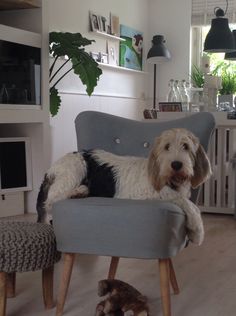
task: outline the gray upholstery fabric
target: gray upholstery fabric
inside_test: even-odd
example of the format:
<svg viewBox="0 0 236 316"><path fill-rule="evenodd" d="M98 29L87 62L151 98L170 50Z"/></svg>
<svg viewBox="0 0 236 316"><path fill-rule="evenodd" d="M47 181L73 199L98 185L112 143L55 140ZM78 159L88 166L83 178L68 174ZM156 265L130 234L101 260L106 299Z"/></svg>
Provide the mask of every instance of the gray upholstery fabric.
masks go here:
<svg viewBox="0 0 236 316"><path fill-rule="evenodd" d="M104 198L86 198L78 200L66 200L55 203L53 207L53 222L59 251L66 252L85 253L103 255L138 258L165 258L174 256L184 247L186 239L185 228L185 217L182 211L174 204L157 201L139 200L123 200ZM165 122L139 122L99 112L88 111L78 114L75 123L79 150L99 148L121 155L148 156L152 144L155 138L164 130L176 127L186 128L193 132L199 138L202 145L207 149L209 139L215 124L213 115L207 112L199 113L177 120ZM196 191L193 195L195 201Z"/></svg>
<svg viewBox="0 0 236 316"><path fill-rule="evenodd" d="M22 272L31 271L48 268L58 261L60 258L60 254L57 250L56 245L56 241L52 226L45 224L25 222L16 222L0 221L0 271L9 273L14 272Z"/></svg>
<svg viewBox="0 0 236 316"><path fill-rule="evenodd" d="M55 233L57 237L57 246L60 251L104 255L124 257L145 258L165 258L174 256L185 245L185 216L182 210L170 203L151 200L134 200L103 198L93 198L64 200L56 203L53 208L53 222Z"/></svg>

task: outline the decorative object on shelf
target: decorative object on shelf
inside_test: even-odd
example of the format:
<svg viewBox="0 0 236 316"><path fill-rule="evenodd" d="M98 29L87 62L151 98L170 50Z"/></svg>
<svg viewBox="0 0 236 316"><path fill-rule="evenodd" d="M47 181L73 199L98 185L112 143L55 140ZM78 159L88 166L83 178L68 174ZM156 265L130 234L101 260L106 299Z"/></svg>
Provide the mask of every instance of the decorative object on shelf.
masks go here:
<svg viewBox="0 0 236 316"><path fill-rule="evenodd" d="M164 43L165 43L164 36L162 35L154 35L152 41L152 46L149 51L147 57L147 62L151 64L154 64L154 78L153 97L153 107L150 111L150 114L155 118L157 117L156 100L156 64L161 62L170 60L171 56L169 51L166 47Z"/></svg>
<svg viewBox="0 0 236 316"><path fill-rule="evenodd" d="M101 31L106 33L107 31L107 18L103 16L99 16L100 30Z"/></svg>
<svg viewBox="0 0 236 316"><path fill-rule="evenodd" d="M90 22L91 30L94 31L98 31L96 30L102 31L101 26L100 22L101 24L100 16L96 14L91 11L89 12Z"/></svg>
<svg viewBox="0 0 236 316"><path fill-rule="evenodd" d="M217 95L218 91L221 87L221 77L211 75L207 74L206 76L205 74L205 79L203 88L203 92L204 110L207 111L212 111L212 112L217 110Z"/></svg>
<svg viewBox="0 0 236 316"><path fill-rule="evenodd" d="M116 36L120 36L120 28L119 17L110 13L110 30L111 34Z"/></svg>
<svg viewBox="0 0 236 316"><path fill-rule="evenodd" d="M99 52L90 52L90 56L97 62L101 62L101 53Z"/></svg>
<svg viewBox="0 0 236 316"><path fill-rule="evenodd" d="M226 7L225 11L219 7L215 7L214 12L216 16L216 18L212 19L211 23L211 27L206 37L204 44L204 50L205 52L216 53L223 53L235 51L236 49L234 38L232 33L229 27L228 20L228 19L224 17L226 15L228 7L228 0L226 0Z"/></svg>
<svg viewBox="0 0 236 316"><path fill-rule="evenodd" d="M204 71L203 73L202 69L195 65L192 65L191 74L190 76L191 78L192 83L195 88L203 88L204 82Z"/></svg>
<svg viewBox="0 0 236 316"><path fill-rule="evenodd" d="M224 59L227 60L236 61L236 50L232 52L225 53L225 55ZM233 34L235 45L236 47L236 30L233 30L232 32Z"/></svg>
<svg viewBox="0 0 236 316"><path fill-rule="evenodd" d="M109 64L108 63L109 60L108 59L108 54L106 53L101 53L101 63Z"/></svg>
<svg viewBox="0 0 236 316"><path fill-rule="evenodd" d="M56 86L67 74L73 70L75 74L79 76L83 84L86 85L86 91L89 96L92 94L102 73L102 71L99 67L98 63L84 50L84 47L91 44L95 40L89 40L81 35L80 33L58 32L51 32L49 35L49 50L50 54L54 59L49 71L50 83L50 112L54 117L57 113L61 104L61 99L58 94ZM63 64L59 68L55 70L55 66L57 61L59 57L65 58L66 55L68 57ZM64 67L69 61L72 64L70 69L66 68L66 69Z"/></svg>
<svg viewBox="0 0 236 316"><path fill-rule="evenodd" d="M120 34L121 38L125 39L125 41L120 43L120 63L119 61L120 66L127 68L138 70L142 70L142 63L143 41L143 33L127 26L123 25L121 25L120 30Z"/></svg>
<svg viewBox="0 0 236 316"><path fill-rule="evenodd" d="M9 94L5 83L3 83L1 88L0 91L0 104L5 104L9 103Z"/></svg>
<svg viewBox="0 0 236 316"><path fill-rule="evenodd" d="M182 103L180 102L159 102L159 111L162 112L181 112L182 110Z"/></svg>
<svg viewBox="0 0 236 316"><path fill-rule="evenodd" d="M109 64L111 65L115 65L117 66L118 64L116 48L116 46L114 42L115 41L109 41L108 39L107 44L108 60Z"/></svg>

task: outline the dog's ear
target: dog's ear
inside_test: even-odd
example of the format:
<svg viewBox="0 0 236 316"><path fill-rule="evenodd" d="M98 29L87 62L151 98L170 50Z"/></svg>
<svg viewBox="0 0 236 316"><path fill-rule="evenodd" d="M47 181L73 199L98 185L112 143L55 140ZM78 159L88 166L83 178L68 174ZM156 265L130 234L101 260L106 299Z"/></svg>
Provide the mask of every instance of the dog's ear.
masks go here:
<svg viewBox="0 0 236 316"><path fill-rule="evenodd" d="M165 183L164 179L160 176L160 167L158 159L158 149L160 142L160 137L157 137L155 141L152 149L149 156L148 165L148 175L151 182L155 190L159 191L164 187Z"/></svg>
<svg viewBox="0 0 236 316"><path fill-rule="evenodd" d="M210 162L207 156L203 147L202 147L200 143L195 157L195 159L194 174L191 180L191 184L193 188L196 188L206 181L210 176L212 173Z"/></svg>

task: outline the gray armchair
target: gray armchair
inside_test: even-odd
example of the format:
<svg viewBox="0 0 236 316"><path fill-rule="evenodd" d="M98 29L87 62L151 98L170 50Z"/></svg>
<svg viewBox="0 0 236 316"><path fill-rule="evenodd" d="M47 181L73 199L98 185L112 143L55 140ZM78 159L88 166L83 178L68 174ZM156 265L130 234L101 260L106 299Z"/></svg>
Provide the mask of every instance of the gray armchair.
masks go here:
<svg viewBox="0 0 236 316"><path fill-rule="evenodd" d="M160 284L163 310L163 316L171 316L170 291L170 284L176 295L179 291L171 259L186 245L186 237L185 216L182 210L172 203L154 200L134 200L94 197L90 197L82 199L69 199L55 203L53 207L53 223L56 236L58 249L65 254L57 305L57 316L62 315L75 256L76 253L85 254L92 254L112 257L108 278L114 279L120 257L128 258L159 259ZM99 148L120 155L142 156L147 157L154 140L162 131L176 127L187 128L198 137L205 150L207 150L208 143L215 124L214 118L210 113L204 112L191 115L181 119L164 122L153 121L149 122L143 122L131 120L99 112L86 111L78 115L75 121L78 145L78 150ZM195 202L197 195L197 190L193 190L192 199Z"/></svg>

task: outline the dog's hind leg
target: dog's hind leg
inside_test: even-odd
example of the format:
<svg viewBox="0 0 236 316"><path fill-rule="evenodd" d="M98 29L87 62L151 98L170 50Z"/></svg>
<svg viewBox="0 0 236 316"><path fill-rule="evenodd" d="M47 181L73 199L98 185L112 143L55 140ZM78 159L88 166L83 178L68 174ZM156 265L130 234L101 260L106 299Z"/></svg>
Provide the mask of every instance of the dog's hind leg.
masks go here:
<svg viewBox="0 0 236 316"><path fill-rule="evenodd" d="M45 201L47 200L48 194L49 189L52 184L54 180L54 177L46 174L44 177L44 179L40 187L40 190L37 199L36 207L38 215L37 222L47 222L47 213L45 207Z"/></svg>

